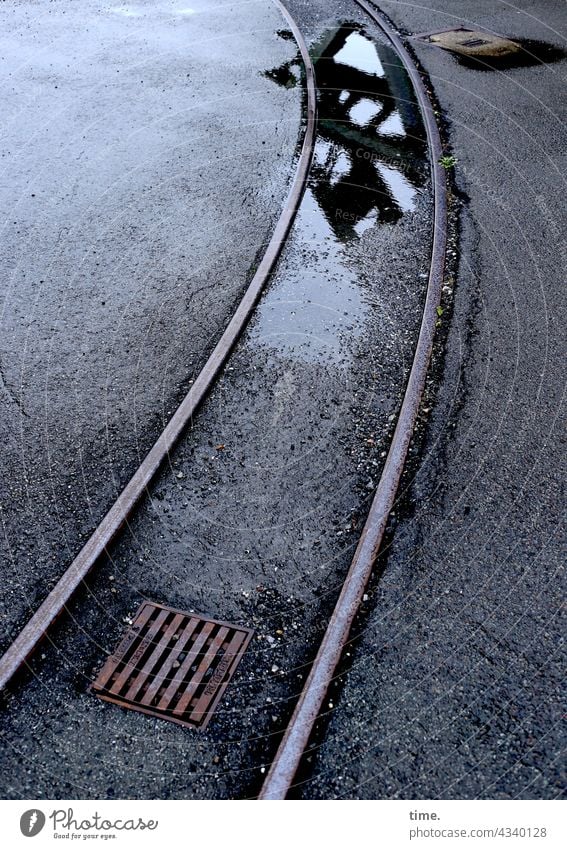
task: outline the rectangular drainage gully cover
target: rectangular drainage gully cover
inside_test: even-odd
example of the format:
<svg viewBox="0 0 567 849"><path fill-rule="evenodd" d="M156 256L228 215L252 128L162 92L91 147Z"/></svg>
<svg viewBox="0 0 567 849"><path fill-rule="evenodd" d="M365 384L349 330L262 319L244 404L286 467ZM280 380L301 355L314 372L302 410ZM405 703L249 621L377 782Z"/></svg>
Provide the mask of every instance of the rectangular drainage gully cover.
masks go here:
<svg viewBox="0 0 567 849"><path fill-rule="evenodd" d="M91 687L96 696L112 703L186 726L201 729L206 727L253 634L252 630L176 610L150 602L144 602L138 610L130 627L114 653L107 660Z"/></svg>
<svg viewBox="0 0 567 849"><path fill-rule="evenodd" d="M490 57L500 57L516 53L520 48L519 44L510 39L480 30L475 30L463 27L458 27L452 29L416 34L413 38L464 56L481 58L485 56Z"/></svg>

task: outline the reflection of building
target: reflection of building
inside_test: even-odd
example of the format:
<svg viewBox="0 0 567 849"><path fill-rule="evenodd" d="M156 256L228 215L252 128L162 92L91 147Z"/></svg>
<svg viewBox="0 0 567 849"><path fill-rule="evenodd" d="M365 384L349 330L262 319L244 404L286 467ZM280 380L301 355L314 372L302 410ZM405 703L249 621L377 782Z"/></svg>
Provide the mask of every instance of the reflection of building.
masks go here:
<svg viewBox="0 0 567 849"><path fill-rule="evenodd" d="M319 94L318 103L319 114L318 139L312 170L311 186L313 194L337 236L343 239L354 237L373 220L394 222L410 207L416 190L424 182L426 171L426 149L424 133L410 82L395 53L385 45L377 45L355 24L347 24L328 34L312 51ZM289 66L269 72L272 79L288 79L291 72Z"/></svg>

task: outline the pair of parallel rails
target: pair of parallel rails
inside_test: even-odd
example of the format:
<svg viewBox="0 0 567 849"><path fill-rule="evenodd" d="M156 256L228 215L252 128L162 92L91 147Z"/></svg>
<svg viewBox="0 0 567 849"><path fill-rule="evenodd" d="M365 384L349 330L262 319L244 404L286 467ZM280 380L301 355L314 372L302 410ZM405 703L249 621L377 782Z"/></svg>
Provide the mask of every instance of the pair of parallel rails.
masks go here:
<svg viewBox="0 0 567 849"><path fill-rule="evenodd" d="M402 40L376 7L365 0L354 0L383 32L403 63L412 82L426 131L434 198L434 213L429 277L418 339L396 426L370 510L345 580L319 649L260 793L259 799L284 799L291 786L340 658L381 546L388 518L393 507L419 410L432 351L444 273L447 210L445 173L440 163L442 147L434 112L419 71ZM148 489L154 477L202 404L244 330L278 262L300 205L309 175L317 133L317 89L314 69L305 40L296 22L280 0L274 0L288 23L298 45L304 65L307 107L304 137L293 182L277 224L256 272L220 339L184 399L131 479L50 593L0 659L0 690L4 688L23 666L103 553L107 551Z"/></svg>

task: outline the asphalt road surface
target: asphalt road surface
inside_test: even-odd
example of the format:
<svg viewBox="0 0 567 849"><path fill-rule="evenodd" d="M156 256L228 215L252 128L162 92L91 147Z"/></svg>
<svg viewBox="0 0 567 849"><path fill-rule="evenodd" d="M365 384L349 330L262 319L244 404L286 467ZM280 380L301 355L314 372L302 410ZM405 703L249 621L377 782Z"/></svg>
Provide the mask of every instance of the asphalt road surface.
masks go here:
<svg viewBox="0 0 567 849"><path fill-rule="evenodd" d="M256 794L349 564L380 469L415 344L429 258L431 201L422 131L405 75L377 32L354 2L288 3L311 47L325 91L314 167L298 219L271 285L216 387L125 533L86 584L3 703L4 795L15 798L231 798ZM4 643L13 635L75 553L167 419L224 326L281 209L301 134L301 81L295 46L277 9L268 3L143 4L77 10L65 1L41 7L24 2L3 4L4 110L9 116L2 145L3 266L6 271L0 382L4 435L2 510L5 530ZM414 43L440 105L454 156L460 234L458 267L440 323L447 350L438 350L427 401L430 418L414 450L390 548L367 595L346 671L330 695L318 742L294 792L304 798L554 798L561 793L559 765L563 450L559 430L563 392L564 312L560 283L566 255L561 216L561 163L566 140L559 107L565 62L488 72L469 68L438 48ZM255 627L254 640L205 734L99 702L87 687L143 598ZM487 3L408 6L384 2L381 7L408 33L422 32L470 21L505 34L560 44L561 5Z"/></svg>
<svg viewBox="0 0 567 849"><path fill-rule="evenodd" d="M497 71L470 69L439 48L412 42L447 120L458 188L465 196L461 220L460 264L442 379L417 474L408 483L404 509L379 582L374 583L350 671L310 777L300 790L303 798L555 798L564 794L563 733L565 507L565 280L567 245L565 238L565 61ZM380 6L405 32L418 33L461 25L565 48L565 8L561 2L467 2L404 4L383 1Z"/></svg>
<svg viewBox="0 0 567 849"><path fill-rule="evenodd" d="M10 2L0 8L2 60L1 259L3 275L0 371L2 513L5 532L1 542L4 577L0 591L3 646L30 615L114 500L165 424L220 335L250 277L257 254L272 231L287 191L300 132L301 100L299 91L275 86L264 71L291 58L295 50L275 33L284 20L272 4L248 3L229 9L214 0L193 6L149 0L130 7L97 4Z"/></svg>

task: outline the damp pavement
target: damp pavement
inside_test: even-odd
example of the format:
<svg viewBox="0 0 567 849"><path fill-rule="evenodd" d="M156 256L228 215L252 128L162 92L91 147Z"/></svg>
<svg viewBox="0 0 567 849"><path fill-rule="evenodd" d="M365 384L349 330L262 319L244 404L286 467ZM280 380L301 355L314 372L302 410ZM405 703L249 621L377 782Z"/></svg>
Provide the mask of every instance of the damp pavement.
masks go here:
<svg viewBox="0 0 567 849"><path fill-rule="evenodd" d="M3 83L1 94L2 125L0 202L2 226L0 255L3 271L0 367L2 518L1 645L5 646L41 601L100 520L157 437L206 359L251 277L258 252L269 237L286 196L301 133L300 91L274 86L264 70L293 56L291 45L276 34L284 19L273 4L257 2L228 6L215 0L193 4L148 0L133 5L57 2L46 5L27 2L2 3L0 40Z"/></svg>
<svg viewBox="0 0 567 849"><path fill-rule="evenodd" d="M564 398L566 225L564 205L566 60L493 71L478 61L477 68L438 48L409 41L428 76L447 124L461 205L460 263L449 324L444 369L422 447L419 467L407 475L395 534L381 564L383 576L372 583L350 647L350 667L339 683L335 710L328 711L295 793L302 798L418 798L554 799L564 794L563 731L564 632L561 610L564 588L565 539L563 486L565 478ZM561 2L533 2L426 3L379 5L406 34L464 25L549 47L548 56L565 50L565 8Z"/></svg>
<svg viewBox="0 0 567 849"><path fill-rule="evenodd" d="M32 661L33 669L7 692L2 719L8 796L230 798L256 795L347 569L377 481L411 361L427 280L432 209L426 145L412 90L396 56L355 8L325 3L303 22L321 87L320 128L310 180L295 225L276 272L246 332L204 406L106 561L99 564ZM97 700L88 687L144 599L255 629L254 637L206 732L201 733ZM264 78L273 91L302 95L297 49L278 21L265 37L282 42L265 68Z"/></svg>
<svg viewBox="0 0 567 849"><path fill-rule="evenodd" d="M432 204L422 130L405 73L364 14L352 2L289 3L310 46L321 88L320 131L311 178L294 230L267 293L211 395L117 544L85 584L23 675L3 697L4 793L8 798L244 798L256 795L345 575L383 462L415 341L428 267ZM445 370L437 356L438 396L422 446L423 460L405 503L398 508L396 532L384 578L370 588L359 627L363 635L345 660L353 666L326 702L325 744L309 756L298 791L305 798L479 795L503 774L503 787L518 787L520 742L529 747L533 795L554 796L554 668L554 546L541 570L535 567L551 528L557 534L557 501L552 490L559 459L542 464L540 427L557 412L557 327L527 309L557 306L550 247L534 257L511 207L496 207L487 190L511 170L506 195L525 221L524 191L514 184L517 139L504 137L494 114L485 129L489 168L481 192L465 187L461 167L477 162L480 117L470 126L450 55L429 57L434 89L451 124L451 141L459 148L462 253L453 314L448 300L440 323L449 322ZM88 687L144 599L254 628L255 635L206 732L201 733L98 701ZM260 38L254 9L256 59L266 50L257 102L276 137L288 123L278 187L282 199L300 127L301 81L295 46L277 15L262 5L269 18ZM549 214L528 209L529 222L547 241L559 241L551 211L556 183L543 181L525 151ZM525 88L537 84L522 75L522 84L486 78L485 102L516 97L526 121ZM414 32L445 25L446 15L421 10ZM553 137L539 122L529 130L551 156ZM213 284L238 293L231 266ZM128 383L137 404L153 413L152 398ZM60 566L62 537L53 535L46 545ZM537 409L513 401L526 392L541 402ZM164 352L160 370L184 353ZM192 344L205 350L210 326ZM502 228L495 255L490 227ZM256 206L262 239L270 231ZM514 34L543 37L532 20L529 33ZM125 452L130 428L125 426L120 451ZM530 352L520 368L517 350ZM273 168L274 149L262 163Z"/></svg>

